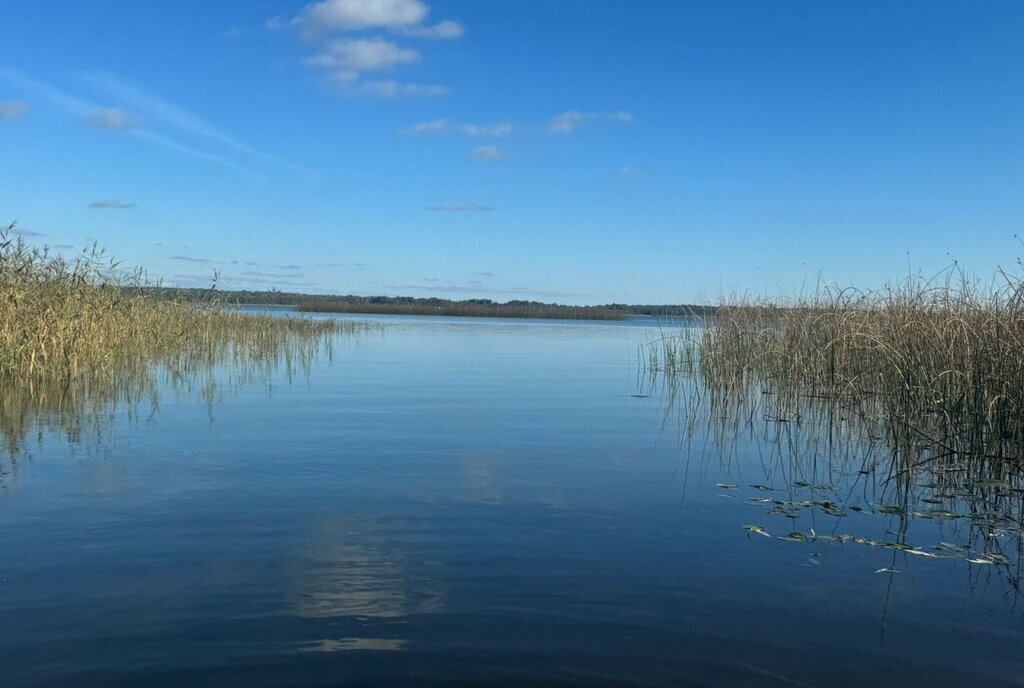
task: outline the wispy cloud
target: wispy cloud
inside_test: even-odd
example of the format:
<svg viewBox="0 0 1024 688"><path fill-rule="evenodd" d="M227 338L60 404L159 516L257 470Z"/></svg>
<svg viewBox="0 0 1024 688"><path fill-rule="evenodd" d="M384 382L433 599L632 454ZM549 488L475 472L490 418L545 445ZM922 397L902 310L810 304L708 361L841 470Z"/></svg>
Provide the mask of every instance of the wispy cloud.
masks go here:
<svg viewBox="0 0 1024 688"><path fill-rule="evenodd" d="M451 204L428 206L427 211L456 213L461 212L490 212L496 209L490 206L473 203L461 203L457 204Z"/></svg>
<svg viewBox="0 0 1024 688"><path fill-rule="evenodd" d="M470 295L486 294L510 297L555 298L570 298L585 297L589 295L557 291L536 290L526 286L502 287L488 287L477 281L468 281L463 283L400 284L378 285L379 289L390 290L395 292L406 291L415 291L435 293Z"/></svg>
<svg viewBox="0 0 1024 688"><path fill-rule="evenodd" d="M305 275L301 273L271 273L256 271L244 271L240 273L243 276L250 276L283 279L301 279L305 277Z"/></svg>
<svg viewBox="0 0 1024 688"><path fill-rule="evenodd" d="M486 124L456 123L449 118L443 118L435 120L418 123L402 132L407 135L414 135L437 134L449 132L472 137L503 137L512 133L514 129L513 123L505 121Z"/></svg>
<svg viewBox="0 0 1024 688"><path fill-rule="evenodd" d="M28 238L36 237L37 238L49 236L45 233L31 230L17 227L16 226L7 230L12 234Z"/></svg>
<svg viewBox="0 0 1024 688"><path fill-rule="evenodd" d="M403 35L416 38L422 38L438 40L447 40L461 38L464 34L464 30L461 24L457 22L449 20L445 20L431 26L406 26L395 30Z"/></svg>
<svg viewBox="0 0 1024 688"><path fill-rule="evenodd" d="M89 126L95 128L119 130L127 130L136 129L142 126L140 118L134 114L120 108L100 108L82 118L82 121Z"/></svg>
<svg viewBox="0 0 1024 688"><path fill-rule="evenodd" d="M494 145L483 145L473 148L470 152L470 158L477 161L493 161L505 158L507 154L505 150Z"/></svg>
<svg viewBox="0 0 1024 688"><path fill-rule="evenodd" d="M115 74L104 72L89 72L81 76L86 82L109 97L129 104L135 109L144 113L151 119L162 123L185 134L203 139L211 144L218 145L237 153L275 163L311 175L316 175L307 169L276 156L263 152L186 108L151 92Z"/></svg>
<svg viewBox="0 0 1024 688"><path fill-rule="evenodd" d="M24 116L30 109L30 103L26 101L0 101L0 121L5 120L12 120Z"/></svg>
<svg viewBox="0 0 1024 688"><path fill-rule="evenodd" d="M432 84L424 84L407 82L403 83L390 80L360 83L356 92L384 99L392 99L402 97L440 97L450 94L450 89L444 86Z"/></svg>
<svg viewBox="0 0 1024 688"><path fill-rule="evenodd" d="M633 121L634 117L630 112L624 110L609 112L586 112L573 110L565 112L551 119L548 126L549 133L564 134L573 132L585 124L597 121L605 121L619 123L625 123Z"/></svg>
<svg viewBox="0 0 1024 688"><path fill-rule="evenodd" d="M197 263L208 264L212 262L211 260L203 258L198 258L186 256L178 255L170 256L167 259L184 262Z"/></svg>
<svg viewBox="0 0 1024 688"><path fill-rule="evenodd" d="M448 130L452 121L448 117L434 120L415 124L402 132L409 135L415 135L435 133L440 133Z"/></svg>
<svg viewBox="0 0 1024 688"><path fill-rule="evenodd" d="M136 203L126 203L116 200L102 200L93 202L88 205L89 208L98 209L110 209L115 210L128 209L136 207Z"/></svg>
<svg viewBox="0 0 1024 688"><path fill-rule="evenodd" d="M170 150L227 167L251 176L256 176L251 169L224 156L181 143L163 134L143 126L139 123L133 127L127 126L131 121L124 112L117 108L103 107L85 99L70 94L49 84L29 77L16 70L0 68L0 79L40 96L57 107L89 124L123 130L139 139L144 140ZM112 114L119 111L123 114Z"/></svg>

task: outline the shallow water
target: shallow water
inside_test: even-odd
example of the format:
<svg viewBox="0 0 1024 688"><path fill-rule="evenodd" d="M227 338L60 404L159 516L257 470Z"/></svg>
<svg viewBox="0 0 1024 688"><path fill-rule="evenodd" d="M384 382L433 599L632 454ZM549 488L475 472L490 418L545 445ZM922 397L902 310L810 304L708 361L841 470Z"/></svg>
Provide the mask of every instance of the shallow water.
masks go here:
<svg viewBox="0 0 1024 688"><path fill-rule="evenodd" d="M739 432L723 455L702 426L687 434L682 413L641 371L637 349L661 333L644 323L591 323L383 317L384 331L339 340L302 375L274 374L210 390L164 384L157 404L118 404L74 438L46 428L4 463L0 486L0 686L174 685L325 686L371 685L1024 686L1024 610L1016 599L1016 555L1009 565L969 564L981 551L972 522L877 512L889 498L879 478L816 458L797 464L758 437ZM968 546L961 557L924 556L851 541L783 541L775 535L816 533L904 541L925 549L944 541ZM814 506L790 506L792 519L748 498L840 503L841 517ZM743 529L759 524L773 538ZM996 535L1010 548L1014 531Z"/></svg>

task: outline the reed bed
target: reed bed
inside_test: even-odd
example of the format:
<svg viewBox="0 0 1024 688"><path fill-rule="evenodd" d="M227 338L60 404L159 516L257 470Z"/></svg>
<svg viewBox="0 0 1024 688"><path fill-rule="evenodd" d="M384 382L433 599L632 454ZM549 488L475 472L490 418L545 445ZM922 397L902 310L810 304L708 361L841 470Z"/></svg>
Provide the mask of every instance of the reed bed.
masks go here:
<svg viewBox="0 0 1024 688"><path fill-rule="evenodd" d="M823 287L814 296L782 302L737 301L724 305L703 326L651 346L651 366L670 372L692 374L717 400L763 395L766 417L781 422L800 422L805 400L823 406L849 426L854 418L862 434L887 437L894 451L910 459L921 455L1024 464L1024 280L1000 270L995 281L985 284L972 280L954 267L933 280L910 280L875 291Z"/></svg>
<svg viewBox="0 0 1024 688"><path fill-rule="evenodd" d="M285 318L242 313L220 304L213 289L203 303L170 300L146 283L140 270L127 272L93 246L71 261L52 254L44 247L35 247L13 233L14 225L0 232L0 434L12 454L30 429L42 422L61 425L73 436L83 411L105 408L118 401L136 402L149 395L161 379L176 384L213 384L212 369L222 364L248 375L284 366L290 375L330 348L333 334L362 331L363 325L331 319Z"/></svg>

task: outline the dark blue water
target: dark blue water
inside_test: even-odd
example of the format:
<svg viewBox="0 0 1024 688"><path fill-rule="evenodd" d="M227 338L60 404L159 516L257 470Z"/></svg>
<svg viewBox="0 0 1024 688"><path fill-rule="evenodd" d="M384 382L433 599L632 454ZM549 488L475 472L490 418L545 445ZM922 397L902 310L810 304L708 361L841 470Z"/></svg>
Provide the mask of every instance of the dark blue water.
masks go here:
<svg viewBox="0 0 1024 688"><path fill-rule="evenodd" d="M445 685L830 686L1024 686L1024 627L1011 567L970 564L965 557L938 558L839 541L787 542L743 530L756 523L775 536L794 531L888 538L902 517L873 513L870 488L843 498L866 508L840 517L804 508L797 519L767 514L752 483L779 488L787 499L810 499L810 488L794 487L794 469L751 438L739 438L725 458L709 448L706 428L687 435L680 412L641 378L637 349L660 332L634 324L386 318L386 330L336 342L332 353L289 380L284 371L203 397L199 390L162 391L157 408L116 406L96 431L74 442L47 430L20 456L7 461L0 491L0 686L310 686ZM968 522L916 519L904 535L930 547L943 540L975 547Z"/></svg>

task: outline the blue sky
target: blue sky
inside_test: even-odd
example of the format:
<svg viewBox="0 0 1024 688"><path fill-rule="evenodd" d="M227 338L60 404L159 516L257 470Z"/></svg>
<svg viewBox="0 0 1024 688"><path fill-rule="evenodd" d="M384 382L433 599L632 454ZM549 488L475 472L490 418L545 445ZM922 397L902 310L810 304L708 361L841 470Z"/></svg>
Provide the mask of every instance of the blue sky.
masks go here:
<svg viewBox="0 0 1024 688"><path fill-rule="evenodd" d="M871 288L913 270L934 271L954 260L983 276L1012 263L1023 248L1014 238L1024 219L1024 2L702 2L334 0L309 4L284 0L161 3L6 1L0 9L0 223L14 220L33 241L77 248L91 240L170 283L205 286L216 268L225 288L603 303L670 303L714 299L724 292L794 293L817 278Z"/></svg>

